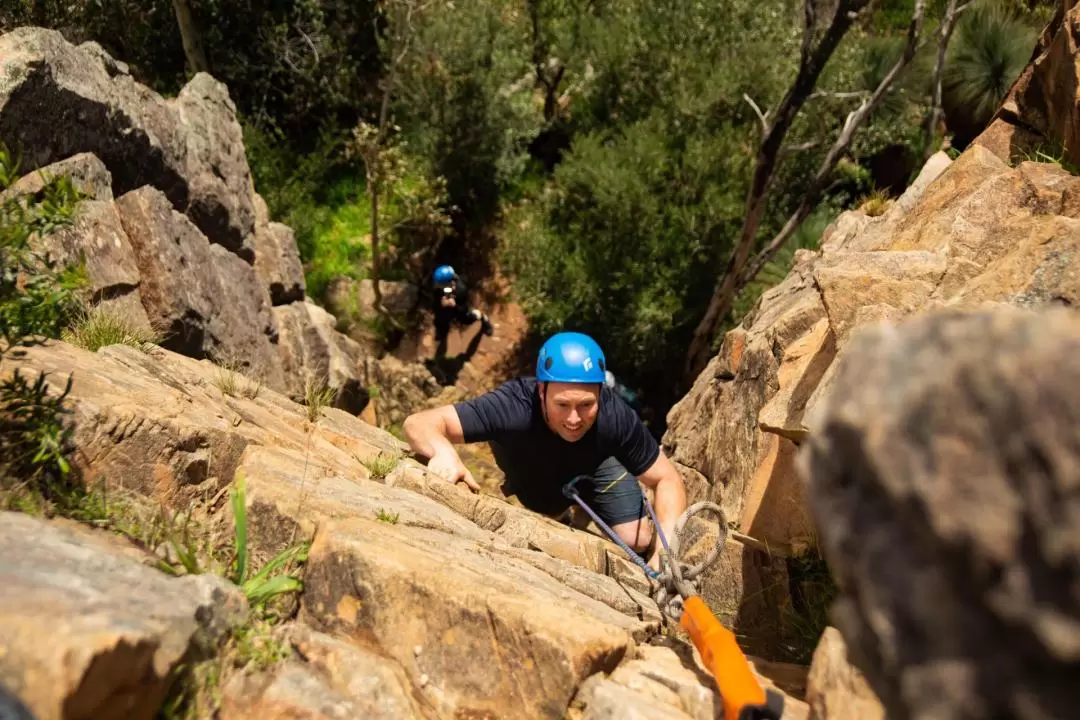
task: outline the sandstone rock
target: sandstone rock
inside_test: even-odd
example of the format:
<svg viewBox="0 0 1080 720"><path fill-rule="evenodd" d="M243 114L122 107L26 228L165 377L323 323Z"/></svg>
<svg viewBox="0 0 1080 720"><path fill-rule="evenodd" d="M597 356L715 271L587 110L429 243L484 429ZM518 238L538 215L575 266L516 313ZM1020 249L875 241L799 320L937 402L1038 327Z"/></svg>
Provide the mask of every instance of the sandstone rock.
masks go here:
<svg viewBox="0 0 1080 720"><path fill-rule="evenodd" d="M471 509L459 500L410 491L400 478L423 478L423 470L406 458L382 483L372 482L366 461L379 453L401 454L403 443L341 410L328 408L313 422L305 410L269 388L255 394L222 392L219 367L160 349L148 353L118 345L92 353L55 341L5 359L2 372L46 373L59 384L75 373L69 402L74 429L73 473L84 481L137 491L177 508L192 508L217 531L231 532L231 514L223 498L233 477L246 477L251 561L257 565L285 545L319 532L306 569L301 619L316 632L294 628L295 660L266 673L228 682L223 717L334 717L342 711L350 717L562 717L585 677L615 670L631 648L657 634L660 619L655 604L643 594L641 572L607 549L611 544L487 497ZM178 590L157 604L167 613L188 607ZM215 613L199 613L211 636L225 631ZM130 559L104 542L102 535L88 552ZM145 567L164 583L178 582ZM112 703L96 716L111 718ZM676 694L696 696L688 685ZM0 575L9 559L0 553ZM38 543L36 532L21 535Z"/></svg>
<svg viewBox="0 0 1080 720"><path fill-rule="evenodd" d="M284 389L286 385L280 354L275 346L280 341L267 290L261 285L253 268L242 260L219 245L210 245L210 255L217 278L218 291L213 296L216 306L209 325L216 347L209 355L218 362L237 367L275 389Z"/></svg>
<svg viewBox="0 0 1080 720"><path fill-rule="evenodd" d="M701 674L709 672L700 663L700 659L691 647L677 645L673 648L658 646L643 646L636 649L635 657L623 663L608 676L596 675L588 680L574 700L569 717L573 720L620 720L624 718L713 720L723 716L721 699L714 684L702 685ZM781 720L805 720L807 713L806 704L794 698L785 697L785 710ZM758 673L752 662L752 669L763 686L775 689L775 685ZM676 650L681 649L682 656Z"/></svg>
<svg viewBox="0 0 1080 720"><path fill-rule="evenodd" d="M1080 398L1073 389L1080 386L1080 324L1072 310L1029 312L1002 308L996 311L942 312L896 326L861 330L841 362L820 430L812 435L800 460L823 547L841 592L834 616L855 666L862 670L890 717L901 718L1062 718L1074 716L1076 668L1080 658L1080 538L1077 533L1076 468L1080 466Z"/></svg>
<svg viewBox="0 0 1080 720"><path fill-rule="evenodd" d="M355 414L360 413L369 400L366 378L367 357L362 346L335 330L335 318L308 298L291 304L274 307L273 314L279 333L278 351L281 363L287 378L287 394L301 403L309 386L332 388L335 392L333 406Z"/></svg>
<svg viewBox="0 0 1080 720"><path fill-rule="evenodd" d="M472 523L432 500L396 487L391 487L365 479L366 469L357 461L352 473L338 473L321 463L312 463L309 453L269 449L254 444L246 450L236 469L246 477L250 521L256 549L269 557L289 546L299 538L311 538L318 523L335 518L365 517L372 519L389 516L396 524L433 529L479 541L488 541L490 536Z"/></svg>
<svg viewBox="0 0 1080 720"><path fill-rule="evenodd" d="M860 672L849 663L846 646L840 633L835 628L829 627L824 631L815 651L808 680L807 697L811 720L886 720L884 710Z"/></svg>
<svg viewBox="0 0 1080 720"><path fill-rule="evenodd" d="M254 191L244 149L242 129L236 118L236 110L225 85L204 72L199 72L187 83L172 104L176 120L175 130L185 145L185 160L189 199L186 213L207 237L250 262L255 260L250 237L255 230Z"/></svg>
<svg viewBox="0 0 1080 720"><path fill-rule="evenodd" d="M74 373L71 401L76 452L72 462L89 483L102 479L161 499L190 500L204 492L213 495L234 478L250 445L281 453L283 459L300 455L312 478L333 475L367 478L367 471L359 461L382 451L401 452L402 444L390 435L334 408L325 409L316 426L308 425L304 409L265 387L254 399L241 396L224 396L219 388L220 368L160 349L150 355L126 346L114 346L92 353L58 342L42 347L28 348L17 361L5 362L4 373L20 368L33 375L45 371L59 383Z"/></svg>
<svg viewBox="0 0 1080 720"><path fill-rule="evenodd" d="M622 593L629 600L628 589L642 597L649 592L649 585L642 572L623 555L623 551L605 538L581 532L575 532L561 523L483 494L473 494L459 485L452 485L440 479L433 479L417 466L405 465L392 473L386 480L388 485L404 488L437 501L473 523L505 540L510 547L540 551L551 557L593 572L608 575L620 584L621 588L608 587L593 577L594 587L586 592L618 609L622 609L615 595ZM564 582L572 571L548 564L539 566ZM655 617L655 604L645 603L646 613ZM640 597L635 602L640 606L643 601Z"/></svg>
<svg viewBox="0 0 1080 720"><path fill-rule="evenodd" d="M825 231L820 252L801 254L787 279L764 294L758 306L725 339L719 354L698 378L693 389L671 410L664 443L678 463L711 482L710 498L721 503L730 518L740 518L740 529L772 545L805 544L805 511L800 509L798 483L793 477L792 446L763 439L772 433L798 444L816 429L815 420L835 384L835 368L852 333L863 327L942 307L971 308L996 303L1030 306L1080 303L1080 274L1076 269L1078 235L1074 218L1080 217L1080 180L1050 164L1022 162L1014 168L983 144L975 143L953 163L937 156L885 215L869 219L862 213L844 213Z"/></svg>
<svg viewBox="0 0 1080 720"><path fill-rule="evenodd" d="M0 195L0 199L14 195L35 195L41 192L50 181L65 176L69 177L74 187L91 199L99 201L109 201L113 200L112 187L112 177L105 165L93 153L81 153L26 174Z"/></svg>
<svg viewBox="0 0 1080 720"><path fill-rule="evenodd" d="M719 353L697 379L693 389L671 409L663 443L673 461L693 469L713 483L711 498L722 505L727 518L740 518L746 497L752 490L747 483L767 456L768 450L763 444L764 433L756 427L761 410L778 389L779 355L827 315L814 281L810 262L796 266L784 281L766 292L755 313L746 319L742 327L728 334Z"/></svg>
<svg viewBox="0 0 1080 720"><path fill-rule="evenodd" d="M161 346L197 358L210 356L235 361L253 373L261 375L271 387L283 385L280 362L270 342L275 330L265 293L260 288L253 269L235 256L210 243L186 217L176 212L161 193L148 186L122 196L116 201L123 227L132 246L140 275L140 292L150 320L168 334Z"/></svg>
<svg viewBox="0 0 1080 720"><path fill-rule="evenodd" d="M327 680L330 685L352 699L358 709L359 717L390 720L428 717L428 710L419 705L407 676L401 667L388 658L357 646L312 630L297 624L290 633L291 642L311 667Z"/></svg>
<svg viewBox="0 0 1080 720"><path fill-rule="evenodd" d="M758 423L762 430L776 434L796 442L802 441L809 432L801 420L808 401L836 354L836 337L830 325L830 318L820 318L810 331L785 348L778 370L778 391L761 410L758 417Z"/></svg>
<svg viewBox="0 0 1080 720"><path fill-rule="evenodd" d="M378 389L378 394L375 400L377 414L383 426L401 425L409 414L442 402L441 395L445 390L427 368L418 363L404 363L391 355L387 355L369 365L369 379L372 386Z"/></svg>
<svg viewBox="0 0 1080 720"><path fill-rule="evenodd" d="M274 222L256 227L253 239L255 257L254 266L261 282L268 292L273 305L278 306L304 300L306 286L302 267L293 231L288 226Z"/></svg>
<svg viewBox="0 0 1080 720"><path fill-rule="evenodd" d="M767 454L751 479L750 488L739 523L746 533L782 557L790 555L792 551L812 546L816 530L807 510L802 484L791 470L799 446L782 436L768 434L762 440Z"/></svg>
<svg viewBox="0 0 1080 720"><path fill-rule="evenodd" d="M255 718L262 720L345 720L362 716L352 700L333 689L316 673L298 661L289 660L268 671L254 675L237 674L223 687L220 717L224 720L249 720Z"/></svg>
<svg viewBox="0 0 1080 720"><path fill-rule="evenodd" d="M170 673L189 652L198 653L205 643L213 643L247 612L245 600L237 589L211 575L173 578L121 555L104 552L100 546L89 546L78 534L17 513L0 513L0 543L4 548L0 570L0 682L40 720L76 717L111 718L153 718L168 688Z"/></svg>
<svg viewBox="0 0 1080 720"><path fill-rule="evenodd" d="M427 700L444 715L562 718L578 684L591 674L612 669L633 646L633 636L640 628L638 621L569 589L536 568L466 540L438 532L363 520L322 525L309 555L301 619L318 630L366 638L400 663Z"/></svg>
<svg viewBox="0 0 1080 720"><path fill-rule="evenodd" d="M1080 9L1071 1L1059 3L1056 15L1044 31L1036 48L1032 61L1016 81L994 119L1004 119L1012 125L1027 127L1064 148L1069 160L1075 164L1080 161L1080 115L1077 111L1077 85L1080 78L1075 62L1078 46Z"/></svg>
<svg viewBox="0 0 1080 720"><path fill-rule="evenodd" d="M299 720L369 718L373 720L399 720L432 717L417 703L407 676L395 662L373 652L297 625L290 628L289 639L304 661L290 660L258 675L235 675L224 688L222 719Z"/></svg>
<svg viewBox="0 0 1080 720"><path fill-rule="evenodd" d="M943 254L923 251L897 251L890 252L845 253L834 258L825 257L815 265L814 276L828 312L828 324L837 345L842 346L857 323L859 310L872 306L892 308L901 313L911 313L924 306L946 273L947 261Z"/></svg>
<svg viewBox="0 0 1080 720"><path fill-rule="evenodd" d="M24 26L0 36L0 135L11 145L20 147L28 167L42 167L80 153L94 153L111 172L114 192L118 196L148 184L163 192L178 211L187 212L209 239L243 255L251 256L247 238L253 230L250 175L240 140L240 129L223 86L207 76L196 76L175 100L169 101L133 80L122 64L111 60L98 46L69 44L59 32Z"/></svg>
<svg viewBox="0 0 1080 720"><path fill-rule="evenodd" d="M80 203L73 225L38 238L34 243L40 252L46 252L60 264L84 262L88 283L89 302L114 306L136 327L148 330L152 325L143 305L140 289L141 277L134 252L116 208L112 202L91 200Z"/></svg>

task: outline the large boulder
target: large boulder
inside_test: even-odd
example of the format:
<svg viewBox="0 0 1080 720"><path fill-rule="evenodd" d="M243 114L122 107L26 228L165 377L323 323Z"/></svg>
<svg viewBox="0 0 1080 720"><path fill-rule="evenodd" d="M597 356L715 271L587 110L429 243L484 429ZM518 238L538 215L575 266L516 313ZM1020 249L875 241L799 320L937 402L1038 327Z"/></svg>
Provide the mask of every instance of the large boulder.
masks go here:
<svg viewBox="0 0 1080 720"><path fill-rule="evenodd" d="M74 222L51 233L34 236L34 250L61 266L82 264L89 282L85 292L90 303L108 305L119 312L134 326L148 331L153 327L142 303L140 288L141 276L135 254L112 196L111 174L96 156L85 152L23 176L0 197L37 197L49 181L66 176L79 191L89 198L76 204Z"/></svg>
<svg viewBox="0 0 1080 720"><path fill-rule="evenodd" d="M0 521L0 647L0 685L15 696L38 720L60 720L64 718L153 719L180 663L203 653L244 617L246 602L240 590L211 575L173 578L85 534L16 513L3 512ZM5 707L0 693L0 710Z"/></svg>
<svg viewBox="0 0 1080 720"><path fill-rule="evenodd" d="M144 186L119 198L116 202L122 224L133 249L141 279L140 286L142 301L152 322L165 332L162 346L196 358L208 357L239 363L274 387L281 387L283 383L280 361L272 342L278 339L266 292L259 284L253 268L220 246L211 244L189 219L176 211L160 191Z"/></svg>
<svg viewBox="0 0 1080 720"><path fill-rule="evenodd" d="M279 332L278 353L287 378L287 395L302 403L310 390L325 387L334 390L333 406L356 414L362 411L370 399L366 368L370 361L367 352L357 342L335 330L336 320L331 314L308 298L275 307L271 310Z"/></svg>
<svg viewBox="0 0 1080 720"><path fill-rule="evenodd" d="M806 701L809 706L809 720L886 720L884 710L861 672L850 663L845 642L837 628L827 627L823 633L815 650L807 682Z"/></svg>
<svg viewBox="0 0 1080 720"><path fill-rule="evenodd" d="M27 169L33 170L87 151L101 159L112 175L113 193L119 196L148 184L163 192L176 210L186 213L211 241L252 261L251 236L254 230L253 191L249 168L243 150L241 130L225 86L205 74L197 74L174 100L167 100L134 80L123 64L113 61L97 46L73 46L57 31L24 26L0 36L0 136L9 146L20 151Z"/></svg>
<svg viewBox="0 0 1080 720"><path fill-rule="evenodd" d="M1007 140L999 145L1002 152L1020 154L1042 145L1044 150L1053 151L1056 145L1074 165L1080 162L1080 73L1075 62L1080 44L1080 11L1073 0L1064 0L1056 3L1056 13L1040 36L1031 62L1016 81L995 116L994 136L1007 135Z"/></svg>
<svg viewBox="0 0 1080 720"><path fill-rule="evenodd" d="M297 244L292 229L282 223L272 222L265 201L256 193L254 197L256 225L253 240L255 258L254 265L260 279L267 290L273 305L283 305L304 300L306 285Z"/></svg>
<svg viewBox="0 0 1080 720"><path fill-rule="evenodd" d="M852 336L815 430L799 457L821 542L841 592L833 615L855 665L863 672L891 718L1074 718L1080 653L1080 454L1080 321L1073 310L1026 311L1002 307L995 310L943 311L893 325L865 329Z"/></svg>

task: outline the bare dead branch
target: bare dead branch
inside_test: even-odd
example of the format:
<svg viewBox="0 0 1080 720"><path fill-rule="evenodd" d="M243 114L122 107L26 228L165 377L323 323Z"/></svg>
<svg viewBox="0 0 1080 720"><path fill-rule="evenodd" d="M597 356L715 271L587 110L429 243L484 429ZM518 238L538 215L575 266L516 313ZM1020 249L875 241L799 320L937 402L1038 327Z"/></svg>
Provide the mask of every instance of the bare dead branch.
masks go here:
<svg viewBox="0 0 1080 720"><path fill-rule="evenodd" d="M314 57L315 64L318 64L320 60L320 56L315 44L307 33L305 33L303 29L298 26L297 25L296 30L306 42L310 49Z"/></svg>
<svg viewBox="0 0 1080 720"><path fill-rule="evenodd" d="M929 158L938 126L941 120L942 108L943 74L946 57L946 51L960 13L970 5L971 0L961 3L957 0L949 0L945 16L939 29L939 36L937 52L932 84L933 88L931 106L926 117L924 129L924 161Z"/></svg>
<svg viewBox="0 0 1080 720"><path fill-rule="evenodd" d="M764 249L757 254L742 273L736 286L735 294L755 278L761 270L784 245L817 205L828 179L840 158L852 141L855 132L873 110L895 80L914 56L921 31L926 0L917 0L909 30L904 52L869 98L863 102L859 108L848 116L841 132L821 164L795 212L790 216L783 227Z"/></svg>
<svg viewBox="0 0 1080 720"><path fill-rule="evenodd" d="M864 98L870 96L870 91L860 90L861 91L839 92L818 91L811 94L807 99L808 101L822 98L841 99Z"/></svg>
<svg viewBox="0 0 1080 720"><path fill-rule="evenodd" d="M763 135L768 135L769 131L769 124L766 115L752 98L748 95L744 93L743 96L744 100L751 106L759 120L762 130Z"/></svg>
<svg viewBox="0 0 1080 720"><path fill-rule="evenodd" d="M797 152L801 152L813 149L821 145L821 141L809 141L797 145L785 146L781 149L781 155L784 155Z"/></svg>
<svg viewBox="0 0 1080 720"><path fill-rule="evenodd" d="M800 65L805 65L809 60L816 21L816 7L815 0L804 0L804 26L800 54Z"/></svg>
<svg viewBox="0 0 1080 720"><path fill-rule="evenodd" d="M725 272L720 276L706 311L696 327L688 350L681 384L686 390L709 360L713 339L721 322L730 310L737 282L755 244L759 225L764 214L769 186L784 139L794 120L814 88L826 64L862 9L868 5L869 0L839 0L829 24L817 43L813 43L815 20L812 0L807 0L804 9L804 26L803 49L795 79L776 109L768 129L761 141L749 190L743 224Z"/></svg>

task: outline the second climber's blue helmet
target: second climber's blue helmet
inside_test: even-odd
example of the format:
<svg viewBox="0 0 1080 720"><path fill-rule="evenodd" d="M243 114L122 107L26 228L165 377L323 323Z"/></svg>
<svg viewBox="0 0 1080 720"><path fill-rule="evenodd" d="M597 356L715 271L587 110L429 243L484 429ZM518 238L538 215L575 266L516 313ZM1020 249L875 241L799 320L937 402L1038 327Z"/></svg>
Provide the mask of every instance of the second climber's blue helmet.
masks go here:
<svg viewBox="0 0 1080 720"><path fill-rule="evenodd" d="M455 275L454 269L449 265L441 265L434 270L433 277L434 283L437 285L447 285L454 279Z"/></svg>
<svg viewBox="0 0 1080 720"><path fill-rule="evenodd" d="M602 384L605 380L606 362L603 352L597 343L587 335L575 332L562 332L554 335L547 340L540 349L537 360L536 373L537 380L543 382L588 383Z"/></svg>

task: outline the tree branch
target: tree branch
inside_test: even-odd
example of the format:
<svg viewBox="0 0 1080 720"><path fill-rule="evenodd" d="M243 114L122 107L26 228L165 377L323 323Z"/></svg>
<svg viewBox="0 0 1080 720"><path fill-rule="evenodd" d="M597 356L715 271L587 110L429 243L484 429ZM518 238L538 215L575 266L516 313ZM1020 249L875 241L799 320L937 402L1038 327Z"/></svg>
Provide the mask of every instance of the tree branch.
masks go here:
<svg viewBox="0 0 1080 720"><path fill-rule="evenodd" d="M914 56L923 20L926 0L917 0L909 30L904 52L869 98L863 102L859 108L848 116L841 132L820 166L795 212L790 216L780 231L748 265L736 284L736 293L755 278L761 270L783 246L815 208L825 188L825 184L843 153L847 150L857 129L865 120L898 76Z"/></svg>
<svg viewBox="0 0 1080 720"><path fill-rule="evenodd" d="M821 141L809 141L796 145L786 146L781 149L781 155L784 155L792 153L805 151L813 149L821 145Z"/></svg>
<svg viewBox="0 0 1080 720"><path fill-rule="evenodd" d="M924 150L923 157L925 163L932 153L933 142L941 119L942 106L943 73L946 57L946 51L960 13L970 5L971 0L961 3L957 0L949 0L945 16L939 30L939 40L932 84L933 89L931 105L925 121L924 132Z"/></svg>
<svg viewBox="0 0 1080 720"><path fill-rule="evenodd" d="M815 0L804 0L804 26L800 54L800 66L807 64L809 60L816 21L816 7Z"/></svg>
<svg viewBox="0 0 1080 720"><path fill-rule="evenodd" d="M870 92L865 90L859 90L861 91L840 92L818 91L811 94L807 99L808 101L823 98L841 99L864 98L870 95Z"/></svg>
<svg viewBox="0 0 1080 720"><path fill-rule="evenodd" d="M744 100L749 104L754 111L760 122L762 129L763 136L769 134L769 124L766 115L749 95L744 93L743 96Z"/></svg>
<svg viewBox="0 0 1080 720"><path fill-rule="evenodd" d="M868 4L870 0L839 0L829 25L815 46L812 42L815 18L811 0L806 0L804 11L805 26L800 64L795 79L778 106L771 124L761 141L749 190L743 224L726 270L718 281L705 313L695 329L688 351L681 384L687 389L708 361L714 336L730 309L736 283L755 244L758 228L764 214L769 185L785 136L798 113L813 90L826 64L862 9Z"/></svg>

